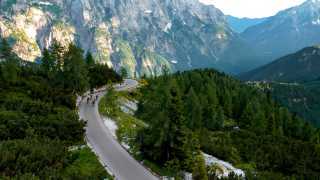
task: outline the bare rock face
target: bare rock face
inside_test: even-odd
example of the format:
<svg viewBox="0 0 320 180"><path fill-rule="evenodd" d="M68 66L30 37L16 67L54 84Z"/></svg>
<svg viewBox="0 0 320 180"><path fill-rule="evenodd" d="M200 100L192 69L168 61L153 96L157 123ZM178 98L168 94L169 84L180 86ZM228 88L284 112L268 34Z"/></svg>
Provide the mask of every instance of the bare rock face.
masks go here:
<svg viewBox="0 0 320 180"><path fill-rule="evenodd" d="M47 17L44 12L36 8L30 7L23 12L15 14L11 19L6 19L0 18L1 24L0 26L1 30L1 35L6 38L12 38L16 41L13 46L13 51L21 58L27 60L33 60L41 55L41 51L37 43L37 39L38 31L42 29L47 23Z"/></svg>
<svg viewBox="0 0 320 180"><path fill-rule="evenodd" d="M18 56L25 60L32 61L41 56L41 50L51 44L54 38L66 46L71 42L75 43L84 49L93 53L97 61L116 68L125 67L131 76L148 75L160 75L164 66L173 71L205 67L219 67L220 59L233 42L239 41L238 35L232 32L225 21L225 16L217 9L212 6L206 6L195 0L68 0L51 0L47 1L33 0L1 0L0 5L0 36L11 39L14 49Z"/></svg>

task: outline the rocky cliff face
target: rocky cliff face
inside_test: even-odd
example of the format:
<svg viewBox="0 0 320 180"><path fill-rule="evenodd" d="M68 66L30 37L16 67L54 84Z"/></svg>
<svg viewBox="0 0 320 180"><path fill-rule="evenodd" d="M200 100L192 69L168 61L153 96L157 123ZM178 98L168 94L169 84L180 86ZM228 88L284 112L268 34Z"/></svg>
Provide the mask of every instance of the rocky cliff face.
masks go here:
<svg viewBox="0 0 320 180"><path fill-rule="evenodd" d="M77 44L87 51L91 51L100 63L105 63L117 69L122 66L127 68L131 76L146 74L147 75L155 75L160 74L164 65L173 70L182 70L203 67L219 67L222 57L230 45L239 39L238 35L233 33L227 25L224 15L217 9L212 6L206 6L195 0L80 0L50 0L46 1L32 0L0 0L0 36L10 39L16 53L23 59L32 61L41 56L41 50L50 45L55 38L64 45L73 42Z"/></svg>

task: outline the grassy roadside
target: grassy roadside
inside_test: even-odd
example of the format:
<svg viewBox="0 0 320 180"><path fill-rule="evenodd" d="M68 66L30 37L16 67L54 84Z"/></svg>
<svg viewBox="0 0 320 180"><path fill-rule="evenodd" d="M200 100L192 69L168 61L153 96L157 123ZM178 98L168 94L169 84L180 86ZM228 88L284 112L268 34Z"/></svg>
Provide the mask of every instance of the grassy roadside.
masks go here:
<svg viewBox="0 0 320 180"><path fill-rule="evenodd" d="M86 147L82 148L71 151L71 155L70 159L73 163L65 170L65 174L68 178L75 179L92 179L92 175L94 174L97 179L102 179L113 180L113 177L107 173L98 160L98 157L93 153L89 147L85 146Z"/></svg>
<svg viewBox="0 0 320 180"><path fill-rule="evenodd" d="M106 97L103 97L99 103L99 111L102 115L106 117L110 117L114 120L118 127L117 131L116 132L117 139L123 144L129 145L130 147L130 153L136 156L138 154L137 149L138 151L137 143L135 142L135 138L137 134L137 133L141 128L145 127L145 123L131 115L125 113L120 110L120 108L117 108L112 115L109 114L107 110L106 105ZM119 93L117 92L116 94L117 98L122 97L123 93ZM120 104L120 101L116 103Z"/></svg>
<svg viewBox="0 0 320 180"><path fill-rule="evenodd" d="M114 120L118 127L116 134L118 141L122 144L128 145L130 148L128 151L135 159L141 162L153 172L161 176L173 176L167 169L147 160L143 159L139 151L139 146L136 141L136 137L139 130L147 126L142 120L138 119L133 115L125 113L119 108L121 104L121 99L129 100L134 102L135 93L121 92L116 92L112 94L115 96L116 104L118 104L113 108L113 113L109 113L107 105L107 95L102 98L99 103L99 111L101 115L106 117L110 117Z"/></svg>

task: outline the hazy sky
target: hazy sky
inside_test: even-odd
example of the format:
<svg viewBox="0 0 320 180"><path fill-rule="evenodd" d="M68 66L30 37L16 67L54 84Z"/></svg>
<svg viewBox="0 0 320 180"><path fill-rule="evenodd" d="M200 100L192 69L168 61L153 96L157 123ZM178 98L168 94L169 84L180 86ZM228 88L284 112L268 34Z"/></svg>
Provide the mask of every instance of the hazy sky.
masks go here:
<svg viewBox="0 0 320 180"><path fill-rule="evenodd" d="M287 9L287 8L298 5L302 3L307 0L198 0L206 4L212 4L214 5L225 13L225 14L240 17L265 17L274 15L281 10Z"/></svg>

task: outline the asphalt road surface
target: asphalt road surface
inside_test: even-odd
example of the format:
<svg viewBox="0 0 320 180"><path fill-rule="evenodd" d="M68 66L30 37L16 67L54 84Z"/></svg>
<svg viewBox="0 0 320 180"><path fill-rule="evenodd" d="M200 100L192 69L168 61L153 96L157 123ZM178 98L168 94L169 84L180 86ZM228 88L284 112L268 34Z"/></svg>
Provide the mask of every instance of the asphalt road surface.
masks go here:
<svg viewBox="0 0 320 180"><path fill-rule="evenodd" d="M85 99L80 103L79 108L80 114L80 118L87 121L86 134L87 139L90 144L99 157L100 161L111 171L117 180L154 180L159 179L155 176L133 158L118 142L112 135L104 124L99 114L98 109L98 103L101 98L106 92L97 92L98 98L93 106L91 103L87 104L87 100ZM126 80L120 85L114 85L115 90L120 91L125 91L137 87L138 84L137 81L131 80Z"/></svg>

